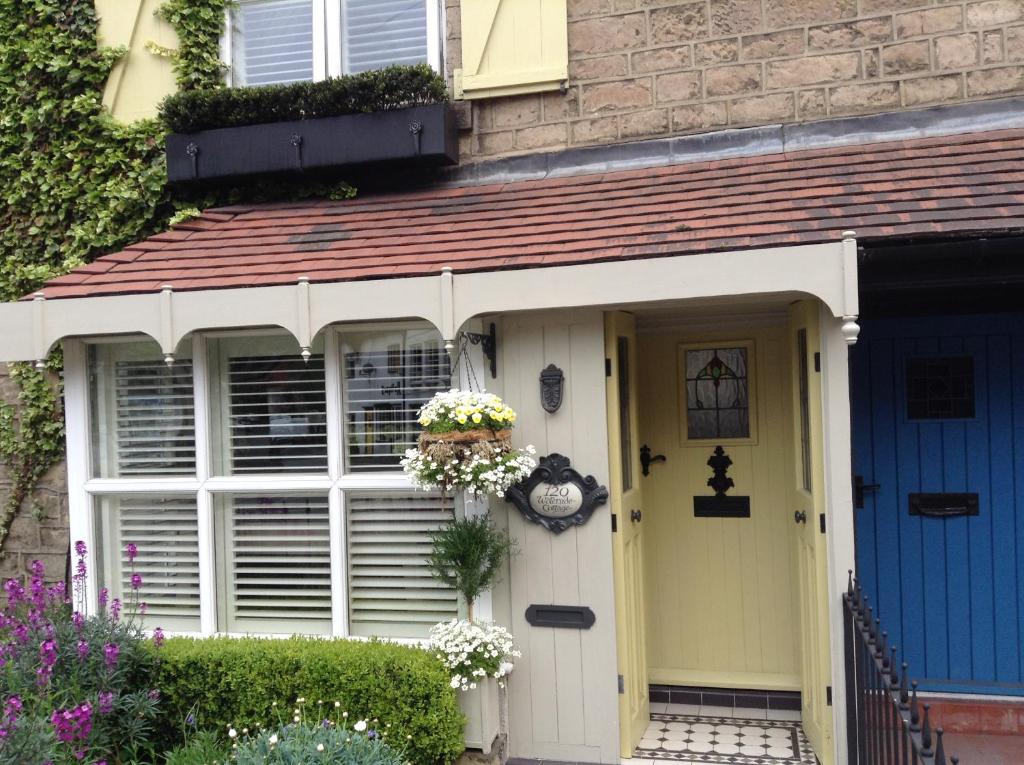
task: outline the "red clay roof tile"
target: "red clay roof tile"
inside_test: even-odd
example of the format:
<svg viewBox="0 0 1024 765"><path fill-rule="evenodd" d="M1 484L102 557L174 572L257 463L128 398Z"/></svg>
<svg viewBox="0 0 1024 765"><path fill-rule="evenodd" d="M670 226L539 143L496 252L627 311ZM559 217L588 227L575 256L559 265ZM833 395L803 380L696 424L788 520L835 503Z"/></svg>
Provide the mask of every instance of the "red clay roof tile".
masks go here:
<svg viewBox="0 0 1024 765"><path fill-rule="evenodd" d="M1009 130L710 161L652 168L496 184L361 196L355 199L232 205L204 212L200 217L108 255L44 286L48 298L155 291L168 282L179 291L293 283L302 275L315 282L373 279L438 273L444 264L463 272L571 264L835 241L843 230L854 229L862 240L1024 230L1024 130Z"/></svg>

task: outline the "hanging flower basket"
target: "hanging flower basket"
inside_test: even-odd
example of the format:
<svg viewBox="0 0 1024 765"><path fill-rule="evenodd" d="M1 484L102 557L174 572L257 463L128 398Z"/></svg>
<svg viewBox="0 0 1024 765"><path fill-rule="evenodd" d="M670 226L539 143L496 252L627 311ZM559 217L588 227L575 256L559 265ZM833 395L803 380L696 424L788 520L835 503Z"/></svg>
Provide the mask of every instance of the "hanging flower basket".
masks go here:
<svg viewBox="0 0 1024 765"><path fill-rule="evenodd" d="M401 464L405 472L418 489L451 491L464 490L472 494L503 494L507 488L526 477L535 467L533 446L515 450L511 445L511 433L517 414L497 396L487 393L453 389L436 395L421 408L418 414L418 423L425 429L420 435L417 448L408 450Z"/></svg>

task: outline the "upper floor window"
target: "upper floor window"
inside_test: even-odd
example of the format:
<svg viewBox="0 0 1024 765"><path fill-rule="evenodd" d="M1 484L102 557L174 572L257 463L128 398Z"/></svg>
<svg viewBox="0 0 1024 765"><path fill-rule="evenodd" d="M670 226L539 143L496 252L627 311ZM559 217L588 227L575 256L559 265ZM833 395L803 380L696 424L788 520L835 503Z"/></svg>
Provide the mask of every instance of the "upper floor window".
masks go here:
<svg viewBox="0 0 1024 765"><path fill-rule="evenodd" d="M314 80L401 64L428 63L440 72L440 0L241 0L231 11L226 47L232 86L261 85Z"/></svg>

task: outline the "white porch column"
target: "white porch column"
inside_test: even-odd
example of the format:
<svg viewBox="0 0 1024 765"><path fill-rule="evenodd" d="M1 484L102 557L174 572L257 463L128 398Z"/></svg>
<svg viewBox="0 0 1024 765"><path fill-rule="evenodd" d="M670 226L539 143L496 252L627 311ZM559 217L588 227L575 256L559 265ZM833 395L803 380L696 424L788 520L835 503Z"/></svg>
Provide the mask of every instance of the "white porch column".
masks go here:
<svg viewBox="0 0 1024 765"><path fill-rule="evenodd" d="M855 566L850 391L848 350L850 342L850 324L854 317L836 318L822 305L820 317L821 334L825 493L826 507L828 585L834 733L834 762L845 765L847 758L844 626L842 600L847 584L847 573Z"/></svg>

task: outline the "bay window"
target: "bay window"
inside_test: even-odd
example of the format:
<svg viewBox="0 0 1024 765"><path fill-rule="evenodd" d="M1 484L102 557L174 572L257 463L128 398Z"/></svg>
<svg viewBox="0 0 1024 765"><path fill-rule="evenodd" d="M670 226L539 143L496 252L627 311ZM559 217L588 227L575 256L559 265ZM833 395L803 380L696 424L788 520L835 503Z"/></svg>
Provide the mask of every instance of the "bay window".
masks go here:
<svg viewBox="0 0 1024 765"><path fill-rule="evenodd" d="M232 86L260 85L306 81L382 68L394 64L428 63L437 71L441 71L441 0L240 0L230 11L224 47Z"/></svg>
<svg viewBox="0 0 1024 765"><path fill-rule="evenodd" d="M96 569L93 582L110 587L112 597L131 598L133 573L141 574L146 627L189 633L308 634L421 639L436 622L459 615L456 593L429 575L430 534L457 516L454 498L413 490L400 468L400 458L417 438L416 412L435 392L451 386L450 360L438 332L423 324L379 324L326 329L305 360L291 335L267 331L198 334L184 343L169 366L153 340L109 339L67 344L69 474L83 476L81 491L73 498L72 535L89 541ZM137 545L137 557L130 561L125 546Z"/></svg>

